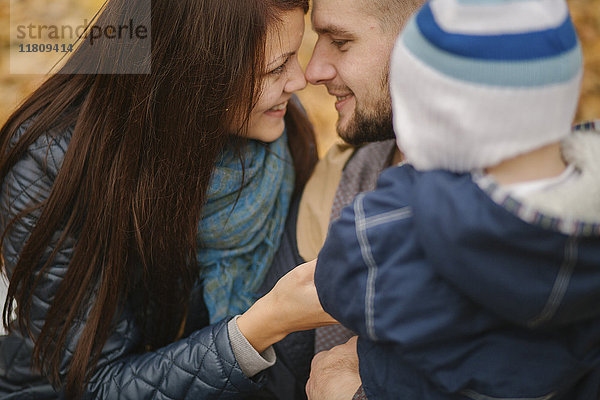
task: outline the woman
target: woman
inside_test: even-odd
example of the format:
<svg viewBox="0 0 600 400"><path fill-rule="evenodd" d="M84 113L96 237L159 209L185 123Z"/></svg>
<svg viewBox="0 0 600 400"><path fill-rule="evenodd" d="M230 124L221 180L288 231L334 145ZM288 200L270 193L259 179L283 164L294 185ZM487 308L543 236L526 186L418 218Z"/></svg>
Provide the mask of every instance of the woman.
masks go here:
<svg viewBox="0 0 600 400"><path fill-rule="evenodd" d="M51 77L14 113L0 132L1 225L3 266L11 280L3 320L9 332L0 346L0 393L6 398L228 398L243 397L259 388L263 378L257 373L273 362L268 346L292 331L304 328L300 311L290 315L286 296L272 295L257 303L238 323L230 316L243 313L251 303L277 247L294 186L301 188L314 162L314 139L306 119L289 100L293 92L306 85L296 55L301 41L308 0L152 0L151 59L144 58L142 38L131 47L119 44L107 36L82 44L58 74ZM107 26L134 19L145 4L140 0L110 0L95 25ZM125 64L151 62L148 74L118 74ZM315 301L304 308L329 321ZM272 324L273 302L267 299L276 299L277 325ZM305 288L315 300L309 272ZM95 68L93 74L83 75L83 68ZM10 321L11 311L16 311L16 321ZM269 326L269 333L256 328Z"/></svg>

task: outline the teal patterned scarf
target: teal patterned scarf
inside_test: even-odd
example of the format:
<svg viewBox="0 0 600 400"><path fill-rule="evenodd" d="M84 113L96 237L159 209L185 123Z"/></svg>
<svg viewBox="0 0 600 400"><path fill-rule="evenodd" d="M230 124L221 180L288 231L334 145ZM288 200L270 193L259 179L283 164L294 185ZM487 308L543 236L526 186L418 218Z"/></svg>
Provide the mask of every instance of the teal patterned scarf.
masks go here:
<svg viewBox="0 0 600 400"><path fill-rule="evenodd" d="M245 171L242 183L242 169L240 160L231 150L225 150L218 162L212 176L207 195L207 200L199 226L198 241L199 250L197 257L201 270L200 276L204 283L204 299L209 312L211 324L226 317L242 313L248 309L256 299L256 292L262 283L280 242L294 185L294 170L291 155L288 148L286 131L280 138L267 145L250 139L243 151Z"/></svg>

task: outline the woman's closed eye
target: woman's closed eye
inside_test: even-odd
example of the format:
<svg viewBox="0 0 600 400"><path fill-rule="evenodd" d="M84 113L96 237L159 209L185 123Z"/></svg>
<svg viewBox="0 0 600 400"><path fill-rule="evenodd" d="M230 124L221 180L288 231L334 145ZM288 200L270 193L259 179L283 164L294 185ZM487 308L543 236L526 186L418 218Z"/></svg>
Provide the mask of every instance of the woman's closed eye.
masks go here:
<svg viewBox="0 0 600 400"><path fill-rule="evenodd" d="M290 59L290 57L287 57L284 62L274 69L268 72L269 75L277 75L282 74L285 70L288 63Z"/></svg>

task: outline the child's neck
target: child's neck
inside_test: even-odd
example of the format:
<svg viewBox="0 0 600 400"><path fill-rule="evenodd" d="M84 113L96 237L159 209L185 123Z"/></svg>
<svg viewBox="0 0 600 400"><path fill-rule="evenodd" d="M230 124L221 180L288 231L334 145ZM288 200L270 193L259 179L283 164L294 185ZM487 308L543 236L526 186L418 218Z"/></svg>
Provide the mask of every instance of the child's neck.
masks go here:
<svg viewBox="0 0 600 400"><path fill-rule="evenodd" d="M497 165L492 167L486 168L485 172L491 175L500 185L506 185L555 177L564 172L566 165L562 157L560 147L560 143L557 142L504 161Z"/></svg>

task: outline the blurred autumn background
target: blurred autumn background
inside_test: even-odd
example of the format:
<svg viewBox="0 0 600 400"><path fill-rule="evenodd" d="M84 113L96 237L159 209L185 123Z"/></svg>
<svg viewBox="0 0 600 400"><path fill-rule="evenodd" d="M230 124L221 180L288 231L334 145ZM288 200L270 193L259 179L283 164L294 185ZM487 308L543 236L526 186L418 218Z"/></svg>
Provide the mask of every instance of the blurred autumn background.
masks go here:
<svg viewBox="0 0 600 400"><path fill-rule="evenodd" d="M0 0L0 84L0 126L19 103L44 80L44 75L24 75L11 73L8 51L10 44L10 12L13 12L12 19L26 21L35 13L43 13L54 25L79 26L84 18L90 20L102 5L102 0ZM585 60L585 73L582 90L582 96L576 120L600 118L600 0L567 0L582 42ZM301 92L300 96L316 128L319 140L319 151L322 155L335 138L335 123L336 117L333 100L322 86L316 87L310 85ZM310 22L307 17L306 33L300 56L304 67L308 62L316 36L310 29ZM25 63L31 62L31 57L22 57L13 61L12 72L19 71L19 62L25 68Z"/></svg>

